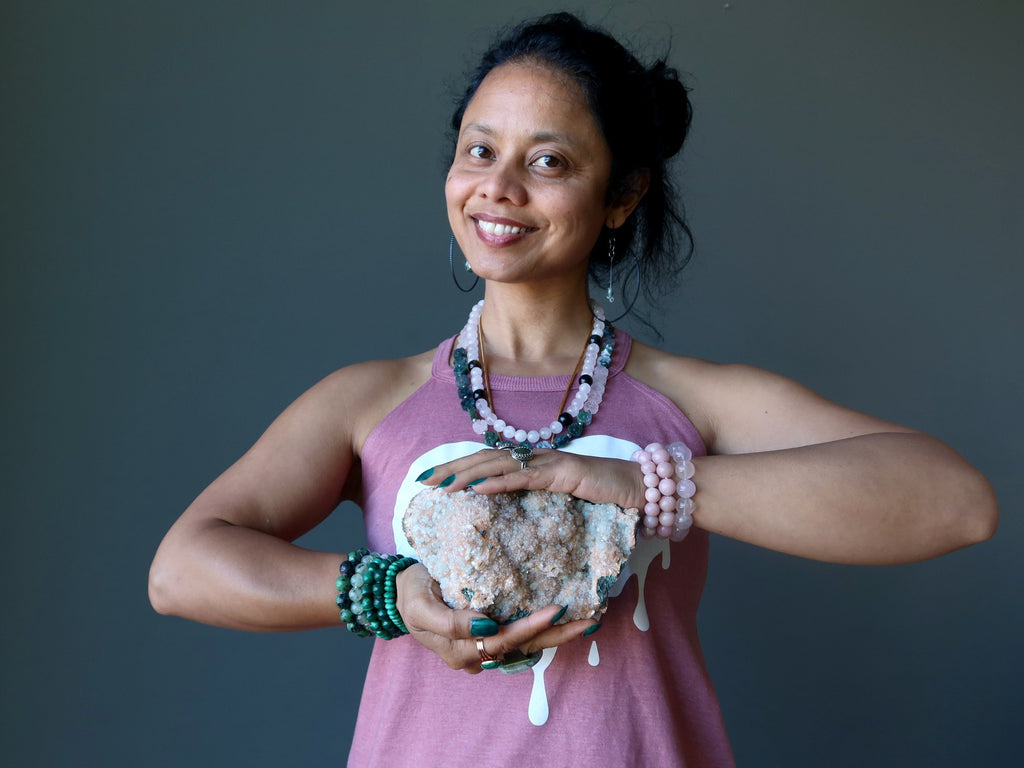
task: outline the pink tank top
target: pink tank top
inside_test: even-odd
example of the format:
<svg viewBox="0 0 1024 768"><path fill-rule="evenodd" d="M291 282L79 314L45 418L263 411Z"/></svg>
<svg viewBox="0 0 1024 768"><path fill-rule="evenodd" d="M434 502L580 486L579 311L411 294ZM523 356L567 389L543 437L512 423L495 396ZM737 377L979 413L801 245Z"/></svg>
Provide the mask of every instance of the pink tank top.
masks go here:
<svg viewBox="0 0 1024 768"><path fill-rule="evenodd" d="M708 535L695 527L682 543L642 540L613 592L599 632L547 652L539 665L515 676L489 670L475 676L453 670L409 636L390 641L376 640L366 678L349 763L352 767L487 768L534 766L730 766L735 765L699 643L695 620L707 568ZM454 338L437 348L430 379L383 420L368 437L361 457L364 489L364 515L370 549L382 552L408 551L400 525L401 513L420 486L413 479L428 467L484 447L460 404L449 360ZM632 344L629 336L616 330L617 343L603 402L583 437L574 440L565 450L626 459L640 444L684 440L698 456L707 452L694 425L669 399L622 372ZM510 423L529 428L551 421L570 377L490 377L495 410Z"/></svg>

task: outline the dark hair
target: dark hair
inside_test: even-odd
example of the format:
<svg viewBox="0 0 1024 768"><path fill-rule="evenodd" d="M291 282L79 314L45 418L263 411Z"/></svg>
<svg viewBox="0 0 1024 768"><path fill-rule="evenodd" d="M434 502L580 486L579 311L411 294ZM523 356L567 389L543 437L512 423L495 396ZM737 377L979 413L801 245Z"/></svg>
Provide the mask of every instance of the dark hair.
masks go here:
<svg viewBox="0 0 1024 768"><path fill-rule="evenodd" d="M612 169L608 192L609 202L621 195L640 171L649 174L649 187L634 213L616 231L615 278L625 280L635 271L631 259L636 258L646 296L654 301L689 260L693 250L692 236L666 170L667 161L681 150L693 115L686 87L680 82L677 71L660 59L648 68L608 33L586 24L572 14L562 12L526 21L499 37L482 58L452 116L451 124L456 140L466 108L486 76L499 65L515 62L536 62L569 75L579 85L612 152ZM609 268L607 254L610 231L604 228L593 250L588 273L598 285L607 285ZM679 254L680 236L685 240L685 250Z"/></svg>

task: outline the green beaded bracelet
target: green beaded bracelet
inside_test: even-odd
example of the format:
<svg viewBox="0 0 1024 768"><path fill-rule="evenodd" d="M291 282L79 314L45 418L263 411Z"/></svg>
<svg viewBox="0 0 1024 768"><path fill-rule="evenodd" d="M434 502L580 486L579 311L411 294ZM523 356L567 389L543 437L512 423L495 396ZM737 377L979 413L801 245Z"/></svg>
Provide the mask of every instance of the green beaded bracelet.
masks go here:
<svg viewBox="0 0 1024 768"><path fill-rule="evenodd" d="M397 592L395 581L398 573L419 561L407 556L393 561L387 567L384 583L384 600L386 613L393 624L399 629L402 634L409 634L408 630L396 606Z"/></svg>
<svg viewBox="0 0 1024 768"><path fill-rule="evenodd" d="M418 561L413 558L396 555L381 555L362 548L348 554L347 560L341 564L336 586L338 593L337 602L340 618L348 630L361 637L372 635L382 639L393 639L409 632L397 611L395 580L398 573Z"/></svg>
<svg viewBox="0 0 1024 768"><path fill-rule="evenodd" d="M353 595L361 599L361 591L351 584L356 575L357 566L365 556L369 554L369 550L363 548L349 553L346 560L340 565L340 575L336 582L336 587L338 591L337 604L340 610L340 617L350 631L361 636L365 636L369 634L360 621L359 615L362 611L362 606L357 603L353 604ZM361 585L361 578L356 581Z"/></svg>

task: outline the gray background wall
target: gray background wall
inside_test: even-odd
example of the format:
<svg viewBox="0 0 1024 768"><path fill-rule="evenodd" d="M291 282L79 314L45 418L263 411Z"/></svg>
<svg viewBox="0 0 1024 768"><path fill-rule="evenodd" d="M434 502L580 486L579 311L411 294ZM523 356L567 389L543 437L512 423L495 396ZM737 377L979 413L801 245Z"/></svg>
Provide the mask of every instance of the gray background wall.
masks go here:
<svg viewBox="0 0 1024 768"><path fill-rule="evenodd" d="M491 6L457 0L416 3L7 0L0 9L0 178L2 182L2 578L0 755L7 766L323 765L344 762L368 646L342 631L252 636L155 616L145 598L146 569L163 531L205 484L239 455L286 404L328 371L356 360L420 352L460 327L471 300L455 293L447 275L443 129L455 84L496 25L550 9L545 3L520 1ZM699 250L660 326L670 351L759 364L801 380L834 400L938 434L986 471L1002 499L1002 527L993 542L930 563L863 570L803 561L717 538L702 616L703 640L741 766L1003 766L1019 753L1022 626L1020 588L1022 383L1022 101L1024 5L1009 0L595 1L587 14L655 53L672 44L671 60L689 73L697 117L681 176ZM344 507L303 543L342 551L362 543L358 510Z"/></svg>

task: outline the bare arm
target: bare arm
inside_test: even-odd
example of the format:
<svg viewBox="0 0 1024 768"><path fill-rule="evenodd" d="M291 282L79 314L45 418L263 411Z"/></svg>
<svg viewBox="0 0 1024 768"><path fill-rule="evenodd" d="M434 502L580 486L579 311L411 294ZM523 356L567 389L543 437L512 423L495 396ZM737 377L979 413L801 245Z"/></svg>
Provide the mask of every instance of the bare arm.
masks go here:
<svg viewBox="0 0 1024 768"><path fill-rule="evenodd" d="M293 630L338 624L333 584L344 555L309 551L290 543L325 519L345 496L346 481L356 459L355 446L394 397L417 385L408 368L394 362L365 364L340 371L313 387L286 410L247 453L214 482L189 507L166 534L151 567L149 584L150 600L157 611L229 628L269 631Z"/></svg>
<svg viewBox="0 0 1024 768"><path fill-rule="evenodd" d="M994 494L988 480L948 446L934 437L837 406L790 380L748 367L703 365L700 387L711 422L710 457L699 461L699 525L722 535L788 553L835 562L883 564L920 560L983 541L993 534L997 514Z"/></svg>
<svg viewBox="0 0 1024 768"><path fill-rule="evenodd" d="M788 379L748 366L727 366L671 358L664 366L677 384L672 394L681 400L692 402L703 417L710 456L698 461L698 510L694 521L708 530L765 547L811 558L845 563L884 564L914 561L935 556L990 538L997 523L997 505L992 488L983 475L949 447L934 437L838 406Z"/></svg>
<svg viewBox="0 0 1024 768"><path fill-rule="evenodd" d="M890 564L930 558L987 539L996 530L997 506L993 490L983 475L937 438L829 403L801 385L777 375L746 366L725 366L668 355L636 343L628 371L673 399L696 422L711 455L695 459L697 492L694 522L702 528L752 544L804 557L841 563ZM538 452L525 471L501 452L487 451L441 466L426 483L433 485L453 473L457 476L447 489L459 490L478 477L490 478L473 488L485 494L523 488L568 492L592 501L639 507L644 504L640 471L628 462L574 456L555 451Z"/></svg>
<svg viewBox="0 0 1024 768"><path fill-rule="evenodd" d="M324 380L292 404L240 460L209 486L178 519L162 541L150 570L150 600L157 611L236 630L281 631L340 626L333 585L345 555L310 551L290 543L325 519L340 501L358 495L347 491L356 457L367 435L385 414L417 388L429 373L432 354L406 360L369 363L342 370ZM473 620L485 616L470 610L453 611L442 602L440 590L419 565L399 575L398 601L403 618L416 640L439 655L452 669L480 672L480 655L471 630ZM594 626L588 619L551 626L559 607L550 607L520 621L487 632L487 649L500 657L515 649L531 652L572 640Z"/></svg>

